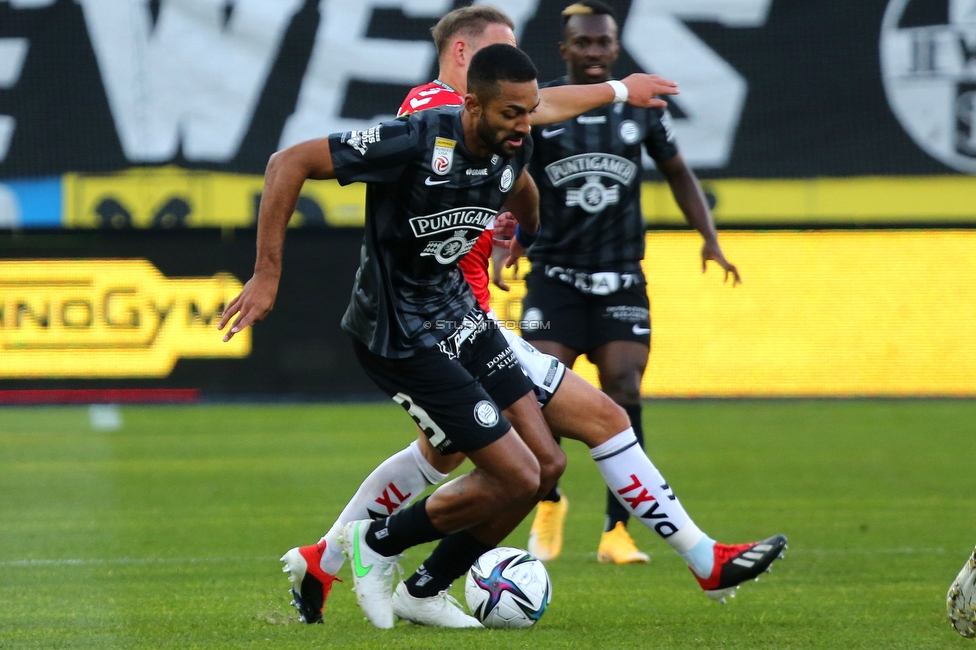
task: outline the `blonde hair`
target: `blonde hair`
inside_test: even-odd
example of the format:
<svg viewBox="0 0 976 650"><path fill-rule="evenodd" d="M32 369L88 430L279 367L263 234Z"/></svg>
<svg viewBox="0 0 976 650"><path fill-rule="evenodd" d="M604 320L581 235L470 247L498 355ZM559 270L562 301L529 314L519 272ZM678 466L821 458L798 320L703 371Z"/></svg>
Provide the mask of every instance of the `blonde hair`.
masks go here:
<svg viewBox="0 0 976 650"><path fill-rule="evenodd" d="M616 20L615 14L610 6L598 0L583 0L567 6L561 13L562 19L564 25L572 16L581 15L607 15Z"/></svg>
<svg viewBox="0 0 976 650"><path fill-rule="evenodd" d="M431 30L432 35L439 57L448 46L451 38L458 34L462 34L467 37L476 37L481 35L490 24L504 24L514 31L514 24L507 14L495 7L488 5L461 7L443 16Z"/></svg>

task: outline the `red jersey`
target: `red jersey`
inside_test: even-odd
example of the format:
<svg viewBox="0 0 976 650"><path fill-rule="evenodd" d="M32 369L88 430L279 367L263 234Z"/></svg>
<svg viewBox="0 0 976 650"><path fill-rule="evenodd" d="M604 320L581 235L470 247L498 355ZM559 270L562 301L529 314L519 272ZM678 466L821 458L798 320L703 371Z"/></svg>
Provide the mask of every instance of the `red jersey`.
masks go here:
<svg viewBox="0 0 976 650"><path fill-rule="evenodd" d="M427 84L415 87L408 94L397 113L398 117L429 108L444 106L459 106L463 104L463 96L451 87L436 80Z"/></svg>
<svg viewBox="0 0 976 650"><path fill-rule="evenodd" d="M493 248L493 223L491 223L480 236L473 248L458 261L458 266L479 304L486 312L490 310L489 276L488 271L489 262ZM429 108L444 106L459 106L463 104L463 96L451 87L436 80L430 83L413 88L408 94L397 113L398 117Z"/></svg>

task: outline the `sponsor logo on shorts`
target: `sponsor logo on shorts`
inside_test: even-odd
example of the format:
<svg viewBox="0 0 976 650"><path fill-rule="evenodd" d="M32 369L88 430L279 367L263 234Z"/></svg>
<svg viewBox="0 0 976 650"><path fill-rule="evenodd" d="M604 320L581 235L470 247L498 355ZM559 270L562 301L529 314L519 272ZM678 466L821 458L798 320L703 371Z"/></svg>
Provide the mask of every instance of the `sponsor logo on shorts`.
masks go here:
<svg viewBox="0 0 976 650"><path fill-rule="evenodd" d="M438 343L439 349L451 359L459 358L462 345L466 343L470 345L474 342L478 335L490 327L483 312L473 311L463 317L462 322L450 321L437 321L436 324L449 324L456 327L455 331L446 338ZM426 330L428 326L429 320L425 325Z"/></svg>
<svg viewBox="0 0 976 650"><path fill-rule="evenodd" d="M543 382L544 386L550 387L557 371L559 366L559 361L555 359L552 359L549 369Z"/></svg>
<svg viewBox="0 0 976 650"><path fill-rule="evenodd" d="M650 333L648 332L638 332L637 327L649 322L650 318L650 314L647 308L629 305L613 305L605 307L604 316L621 322L634 324L634 334Z"/></svg>
<svg viewBox="0 0 976 650"><path fill-rule="evenodd" d="M497 424L499 420L499 415L496 406L491 402L487 400L482 400L475 405L474 412L474 417L477 423L483 427L488 428Z"/></svg>

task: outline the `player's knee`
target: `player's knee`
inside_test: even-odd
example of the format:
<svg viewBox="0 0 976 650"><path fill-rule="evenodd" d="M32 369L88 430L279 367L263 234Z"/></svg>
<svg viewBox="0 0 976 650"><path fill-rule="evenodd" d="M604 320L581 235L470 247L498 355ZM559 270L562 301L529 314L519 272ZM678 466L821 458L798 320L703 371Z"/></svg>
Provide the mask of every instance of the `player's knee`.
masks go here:
<svg viewBox="0 0 976 650"><path fill-rule="evenodd" d="M640 400L640 392L641 374L631 369L617 369L607 372L601 372L600 376L602 388L616 403L625 405L638 404Z"/></svg>
<svg viewBox="0 0 976 650"><path fill-rule="evenodd" d="M554 487L565 470L567 463L567 457L561 448L556 446L553 452L544 459L540 459L540 471L539 492L544 494L549 492Z"/></svg>
<svg viewBox="0 0 976 650"><path fill-rule="evenodd" d="M629 417L625 409L607 395L606 399L601 402L601 421L605 423L605 428L608 439L626 429L631 425ZM639 398L634 403L639 403Z"/></svg>
<svg viewBox="0 0 976 650"><path fill-rule="evenodd" d="M507 495L514 501L520 501L534 497L539 490L541 482L541 464L533 458L534 462L521 464L513 471L507 474L504 481Z"/></svg>

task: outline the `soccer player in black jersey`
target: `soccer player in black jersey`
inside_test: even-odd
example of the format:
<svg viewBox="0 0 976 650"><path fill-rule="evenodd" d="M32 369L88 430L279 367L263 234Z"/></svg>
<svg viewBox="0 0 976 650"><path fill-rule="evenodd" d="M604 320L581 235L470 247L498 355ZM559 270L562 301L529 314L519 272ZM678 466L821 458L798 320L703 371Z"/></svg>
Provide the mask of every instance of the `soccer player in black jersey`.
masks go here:
<svg viewBox="0 0 976 650"><path fill-rule="evenodd" d="M343 543L353 563L355 588L360 606L376 627L393 627L390 576L403 549L444 537L454 538L453 553L470 562L502 539L552 486L565 466L565 456L552 439L530 383L501 333L489 323L455 265L503 206L517 216L516 238L528 247L538 230L538 193L525 168L530 155L529 114L539 102L535 67L526 55L511 45L491 45L475 54L468 75L468 91L463 108L433 109L375 127L302 143L273 155L268 165L258 224L257 258L254 275L222 314L220 330L237 314L225 340L268 314L273 305L280 276L284 235L304 180L311 178L367 183L367 214L360 266L342 326L353 338L357 358L375 383L406 409L436 447L443 452L464 451L476 468L385 520L352 522L346 527Z"/></svg>
<svg viewBox="0 0 976 650"><path fill-rule="evenodd" d="M647 151L668 183L686 219L704 238L701 254L703 273L709 260L719 263L734 286L741 281L738 270L723 257L715 227L697 178L677 150L667 111L614 103L558 124L532 128L535 147L530 170L541 192L541 236L527 254L533 266L526 280L521 334L539 350L557 357L569 368L582 353L597 366L603 390L626 410L642 445L640 387L650 350L651 327L649 305L642 268L645 227L640 205L641 147ZM548 85L604 83L612 78L612 68L620 49L613 9L598 0L584 0L563 10L564 38L559 50L567 63L568 75ZM647 555L638 551L626 530L628 512L608 491L606 524L598 553L600 562L647 562ZM545 559L557 555L566 501L556 489L540 504L530 537L530 551Z"/></svg>

